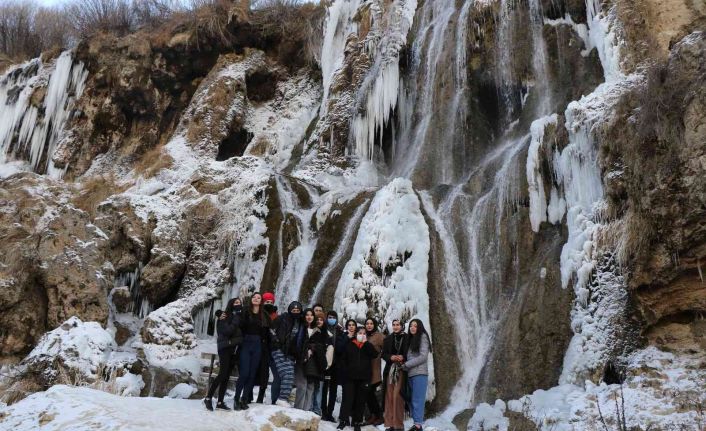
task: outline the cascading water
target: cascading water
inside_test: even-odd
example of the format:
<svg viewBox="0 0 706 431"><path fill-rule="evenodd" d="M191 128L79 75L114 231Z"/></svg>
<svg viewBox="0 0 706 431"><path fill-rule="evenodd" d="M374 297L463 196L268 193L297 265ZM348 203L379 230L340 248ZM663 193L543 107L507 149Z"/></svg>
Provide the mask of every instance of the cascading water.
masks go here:
<svg viewBox="0 0 706 431"><path fill-rule="evenodd" d="M312 219L317 209L315 204L319 193L312 187L305 183L299 183L307 194L310 201L305 204L296 194L289 179L280 175L275 175L275 179L282 210L284 217L293 216L296 221L298 244L289 254L286 264L281 260L280 264L281 272L275 292L276 297L279 303L285 305L294 300L299 299L303 280L316 247L316 238L311 228ZM283 231L285 224L280 227L279 240L279 250L284 251ZM280 258L284 254L280 252Z"/></svg>
<svg viewBox="0 0 706 431"><path fill-rule="evenodd" d="M74 101L82 94L88 72L80 62L74 62L71 52L66 50L51 64L45 64L38 58L11 69L0 80L0 148L0 162L23 161L27 163L29 169L39 173L46 173L56 178L63 176L63 171L55 167L52 161L53 154L60 139L66 122L69 118Z"/></svg>
<svg viewBox="0 0 706 431"><path fill-rule="evenodd" d="M120 287L127 286L130 292L131 302L128 307L127 311L132 313L136 316L141 319L145 318L154 308L147 299L143 297L140 284L140 278L142 270L142 263L134 270L135 271L122 273L116 276L114 282L114 287Z"/></svg>

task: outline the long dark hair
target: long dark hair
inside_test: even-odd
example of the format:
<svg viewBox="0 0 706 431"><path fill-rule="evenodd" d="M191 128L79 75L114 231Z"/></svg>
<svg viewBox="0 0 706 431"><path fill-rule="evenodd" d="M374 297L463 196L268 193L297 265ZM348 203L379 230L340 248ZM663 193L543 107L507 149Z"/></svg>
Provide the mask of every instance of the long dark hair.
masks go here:
<svg viewBox="0 0 706 431"><path fill-rule="evenodd" d="M313 310L313 308L306 308L302 314L302 320L305 325L309 328L314 329L312 328L316 328L316 314ZM310 324L306 322L306 317L307 313L311 313L313 317L312 323L310 323Z"/></svg>
<svg viewBox="0 0 706 431"><path fill-rule="evenodd" d="M412 352L418 353L422 342L422 337L426 337L429 344L429 351L432 352L432 347L431 343L430 338L421 320L417 319L414 319L410 321L409 327L410 329L408 332L410 339L410 347L409 347ZM413 323L417 323L417 331L414 335L411 333L411 326Z"/></svg>
<svg viewBox="0 0 706 431"><path fill-rule="evenodd" d="M262 327L266 328L270 326L270 318L268 313L264 309L262 303L258 305L258 311L257 315L261 321ZM248 303L248 307L244 309L247 314L247 318L252 319L256 315L253 311L252 297L258 295L262 298L262 294L258 291L253 292L249 299Z"/></svg>
<svg viewBox="0 0 706 431"><path fill-rule="evenodd" d="M232 298L228 301L226 306L225 311L228 315L232 315L234 312L235 301L238 300L240 301L242 306L242 299L241 301L239 297L236 297Z"/></svg>

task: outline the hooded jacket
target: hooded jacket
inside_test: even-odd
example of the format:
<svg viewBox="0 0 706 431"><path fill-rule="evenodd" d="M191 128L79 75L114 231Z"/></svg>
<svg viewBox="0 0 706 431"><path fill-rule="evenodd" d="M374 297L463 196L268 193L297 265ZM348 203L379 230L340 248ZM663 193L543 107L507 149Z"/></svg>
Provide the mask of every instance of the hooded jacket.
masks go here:
<svg viewBox="0 0 706 431"><path fill-rule="evenodd" d="M302 310L301 304L294 300L289 306L287 312L280 315L273 324L272 345L272 350L280 350L287 356L296 358L298 354L297 341L300 337L303 330L305 330L305 326L302 322L301 314L296 317L290 312L295 308Z"/></svg>

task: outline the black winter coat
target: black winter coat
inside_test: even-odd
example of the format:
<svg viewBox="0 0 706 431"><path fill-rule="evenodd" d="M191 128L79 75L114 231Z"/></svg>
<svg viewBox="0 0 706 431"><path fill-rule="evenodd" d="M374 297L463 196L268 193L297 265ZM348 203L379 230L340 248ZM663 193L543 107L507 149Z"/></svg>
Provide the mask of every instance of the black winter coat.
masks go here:
<svg viewBox="0 0 706 431"><path fill-rule="evenodd" d="M271 332L272 337L271 350L280 350L287 356L296 358L298 355L297 341L300 334L305 328L300 318L295 320L289 312L280 315L273 324L273 328Z"/></svg>
<svg viewBox="0 0 706 431"><path fill-rule="evenodd" d="M332 335L329 335L331 328L326 327L327 345L334 346L334 353L333 362L330 368L326 372L326 376L333 376L338 372L338 368L344 368L338 366L342 361L342 353L345 348L345 342L349 340L342 329L337 324L333 330Z"/></svg>
<svg viewBox="0 0 706 431"><path fill-rule="evenodd" d="M310 379L319 380L323 379L324 373L326 369L326 355L327 336L317 329L309 336L306 328L304 334L304 339L300 353L298 358L298 362L303 365L305 376ZM313 353L309 357L309 349Z"/></svg>
<svg viewBox="0 0 706 431"><path fill-rule="evenodd" d="M346 376L348 380L354 380L370 382L372 377L372 359L377 357L379 353L375 347L371 343L366 341L360 348L355 344L354 339L351 339L346 343L343 355L343 365L346 371Z"/></svg>
<svg viewBox="0 0 706 431"><path fill-rule="evenodd" d="M406 357L409 346L409 337L406 333L402 332L399 334L391 334L386 337L383 344L382 355L381 355L386 364L383 373L383 379L386 380L392 364L390 357L396 355L401 355Z"/></svg>
<svg viewBox="0 0 706 431"><path fill-rule="evenodd" d="M243 339L240 327L240 321L238 314L230 314L224 319L218 319L216 324L217 328L217 347L218 351L226 349L234 349L236 345L241 344Z"/></svg>

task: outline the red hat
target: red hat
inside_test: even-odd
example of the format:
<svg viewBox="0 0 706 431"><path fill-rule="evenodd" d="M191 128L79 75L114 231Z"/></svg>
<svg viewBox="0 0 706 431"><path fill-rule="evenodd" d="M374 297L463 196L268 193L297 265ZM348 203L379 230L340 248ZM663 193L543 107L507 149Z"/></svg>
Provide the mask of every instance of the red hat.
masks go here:
<svg viewBox="0 0 706 431"><path fill-rule="evenodd" d="M270 301L274 302L275 301L275 297L273 293L271 292L267 292L262 295L263 301Z"/></svg>

